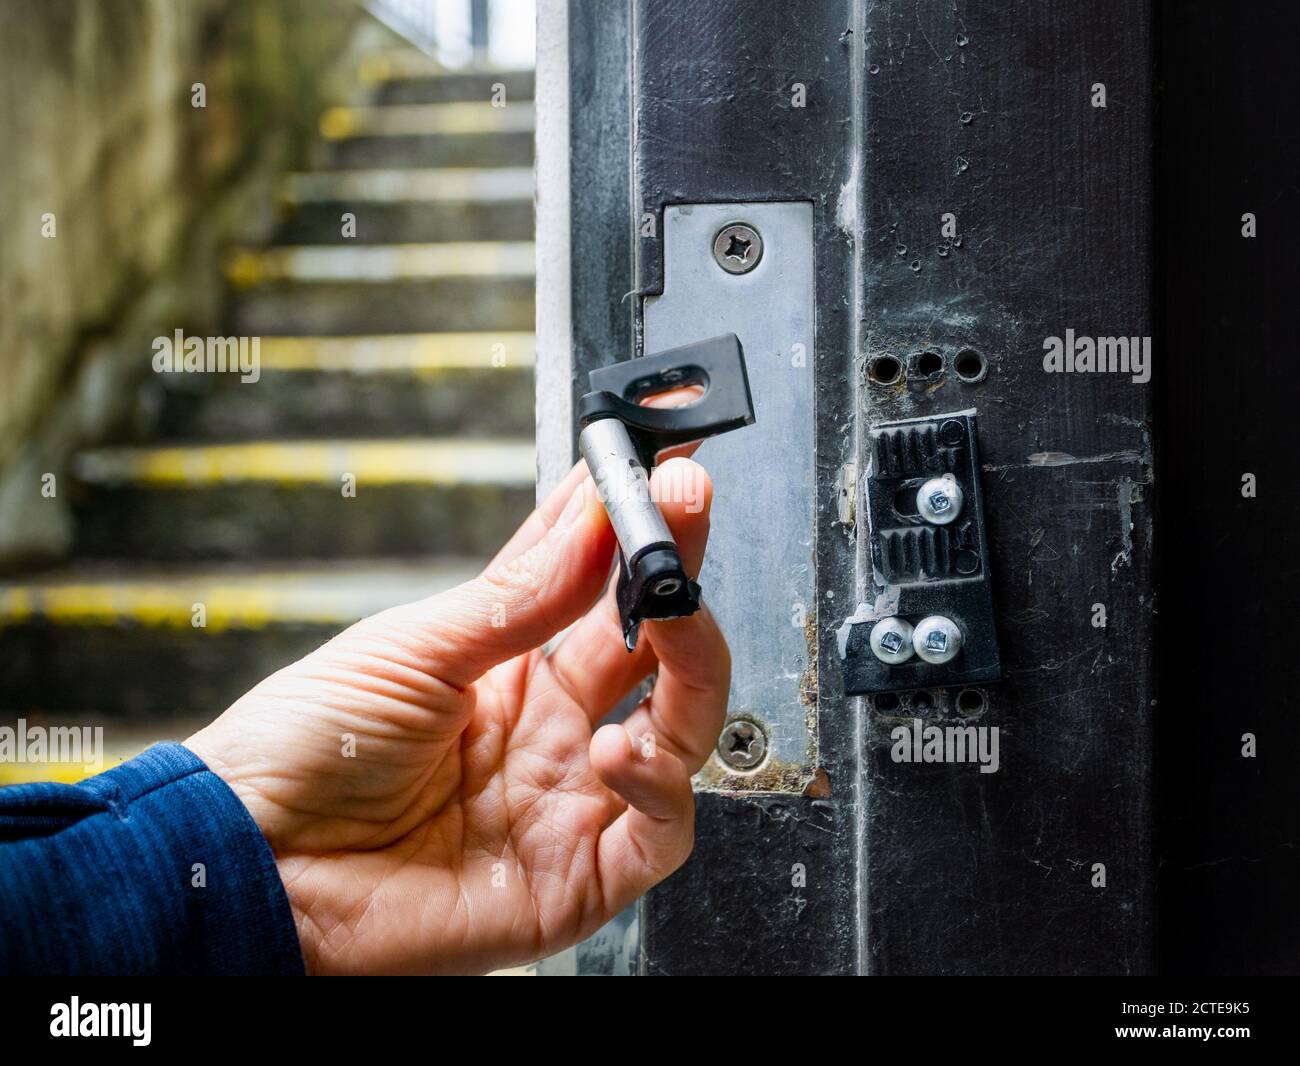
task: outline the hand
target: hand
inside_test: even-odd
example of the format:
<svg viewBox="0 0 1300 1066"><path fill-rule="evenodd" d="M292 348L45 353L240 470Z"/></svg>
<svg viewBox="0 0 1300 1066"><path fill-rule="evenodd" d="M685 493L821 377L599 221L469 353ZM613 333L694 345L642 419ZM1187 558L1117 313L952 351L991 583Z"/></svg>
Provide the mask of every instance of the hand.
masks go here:
<svg viewBox="0 0 1300 1066"><path fill-rule="evenodd" d="M265 680L187 743L242 799L273 848L292 907L309 972L480 972L547 956L584 938L680 865L692 848L694 813L690 776L703 765L723 725L731 665L724 638L706 607L688 618L644 624L636 651L625 650L609 574L615 539L584 464L579 464L478 578L448 592L364 619L308 656ZM712 489L706 473L688 458L672 458L655 471L651 484L691 574L698 572L705 548ZM623 724L592 728L638 683L657 670L654 692ZM573 628L548 655L540 646L573 623Z"/></svg>

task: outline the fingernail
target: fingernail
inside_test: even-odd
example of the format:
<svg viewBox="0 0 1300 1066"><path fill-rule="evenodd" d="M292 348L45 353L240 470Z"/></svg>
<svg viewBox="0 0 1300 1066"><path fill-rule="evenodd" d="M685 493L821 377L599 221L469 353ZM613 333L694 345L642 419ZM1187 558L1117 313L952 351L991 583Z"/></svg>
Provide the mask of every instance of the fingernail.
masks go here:
<svg viewBox="0 0 1300 1066"><path fill-rule="evenodd" d="M557 522L557 528L565 528L573 524L585 508L585 499L586 481L584 480L575 488Z"/></svg>

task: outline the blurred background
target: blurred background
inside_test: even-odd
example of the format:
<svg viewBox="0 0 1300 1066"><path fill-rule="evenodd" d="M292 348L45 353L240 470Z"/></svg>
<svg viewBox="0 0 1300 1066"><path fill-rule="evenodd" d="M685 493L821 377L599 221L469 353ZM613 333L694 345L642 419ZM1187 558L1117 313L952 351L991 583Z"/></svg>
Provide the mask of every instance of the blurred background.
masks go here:
<svg viewBox="0 0 1300 1066"><path fill-rule="evenodd" d="M533 493L533 3L529 0L4 0L0 7L0 202L6 206L0 249L0 728L103 727L104 768L210 720L251 685L365 614L447 587L471 575L531 508ZM178 334L204 342L236 341L257 372L157 372L154 356ZM76 762L0 759L0 784L36 779L76 780L100 768Z"/></svg>

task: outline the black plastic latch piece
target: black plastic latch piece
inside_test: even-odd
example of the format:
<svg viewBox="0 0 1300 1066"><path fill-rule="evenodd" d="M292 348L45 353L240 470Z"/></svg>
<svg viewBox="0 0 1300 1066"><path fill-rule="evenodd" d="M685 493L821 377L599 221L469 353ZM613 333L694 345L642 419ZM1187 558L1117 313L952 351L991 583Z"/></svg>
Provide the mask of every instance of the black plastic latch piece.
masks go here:
<svg viewBox="0 0 1300 1066"><path fill-rule="evenodd" d="M753 424L754 413L741 343L733 333L594 370L589 374L592 390L579 400L580 446L621 546L617 597L626 646L634 649L641 620L688 616L699 608L699 586L686 573L676 544L649 491L648 476L662 450ZM688 386L700 386L703 395L683 407L642 407L648 397Z"/></svg>
<svg viewBox="0 0 1300 1066"><path fill-rule="evenodd" d="M991 682L1002 676L995 626L975 412L968 411L879 425L870 431L864 498L873 582L872 597L840 630L846 693L863 694Z"/></svg>
<svg viewBox="0 0 1300 1066"><path fill-rule="evenodd" d="M742 346L736 334L729 334L592 370L588 376L592 391L581 397L578 409L579 424L584 427L601 418L616 417L626 426L647 469L653 468L656 454L672 446L699 440L754 423L754 412ZM669 408L641 407L641 401L653 395L688 386L701 386L704 395L686 406Z"/></svg>

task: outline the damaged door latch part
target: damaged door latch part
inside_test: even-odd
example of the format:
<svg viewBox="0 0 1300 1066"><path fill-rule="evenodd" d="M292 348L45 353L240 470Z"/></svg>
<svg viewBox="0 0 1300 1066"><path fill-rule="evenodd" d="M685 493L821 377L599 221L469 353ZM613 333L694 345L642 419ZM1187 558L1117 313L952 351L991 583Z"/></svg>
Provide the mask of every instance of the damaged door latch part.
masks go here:
<svg viewBox="0 0 1300 1066"><path fill-rule="evenodd" d="M733 333L596 369L589 374L591 390L579 401L579 445L618 540L620 551L617 599L626 647L633 651L642 620L683 617L698 611L700 588L685 571L677 545L649 490L649 474L660 451L753 424L755 418L741 343ZM645 407L639 402L651 396L692 385L703 389L703 395L683 407Z"/></svg>
<svg viewBox="0 0 1300 1066"><path fill-rule="evenodd" d="M866 486L863 494L869 539L873 596L840 629L845 691L852 695L987 683L1002 676L996 636L975 411L883 423L870 431Z"/></svg>

